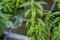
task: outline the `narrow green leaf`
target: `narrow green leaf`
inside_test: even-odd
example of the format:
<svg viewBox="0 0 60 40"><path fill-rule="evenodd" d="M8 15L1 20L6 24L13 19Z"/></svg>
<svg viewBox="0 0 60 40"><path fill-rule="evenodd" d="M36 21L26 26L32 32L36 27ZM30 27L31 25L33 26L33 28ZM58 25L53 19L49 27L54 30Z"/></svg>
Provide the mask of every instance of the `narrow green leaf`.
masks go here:
<svg viewBox="0 0 60 40"><path fill-rule="evenodd" d="M35 3L44 4L48 4L45 2L37 2Z"/></svg>
<svg viewBox="0 0 60 40"><path fill-rule="evenodd" d="M31 9L27 9L29 10L26 10L25 15L25 19L31 11Z"/></svg>
<svg viewBox="0 0 60 40"><path fill-rule="evenodd" d="M36 10L38 14L39 14L42 18L44 14L42 10L41 12L41 10L37 8L37 10Z"/></svg>
<svg viewBox="0 0 60 40"><path fill-rule="evenodd" d="M11 13L12 11L12 10L8 4L6 4L6 6Z"/></svg>
<svg viewBox="0 0 60 40"><path fill-rule="evenodd" d="M53 13L52 12L51 16L55 15L59 15L60 13L60 11L58 11Z"/></svg>
<svg viewBox="0 0 60 40"><path fill-rule="evenodd" d="M54 23L56 23L56 22L60 21L60 17L56 17L58 18L55 18Z"/></svg>
<svg viewBox="0 0 60 40"><path fill-rule="evenodd" d="M44 22L39 18L37 19L40 24L44 27L46 26Z"/></svg>
<svg viewBox="0 0 60 40"><path fill-rule="evenodd" d="M29 19L26 23L26 27L29 28Z"/></svg>
<svg viewBox="0 0 60 40"><path fill-rule="evenodd" d="M19 6L19 0L16 0L16 8L20 7Z"/></svg>
<svg viewBox="0 0 60 40"><path fill-rule="evenodd" d="M34 17L35 19L36 14L36 10L35 6L32 6L31 10L32 12L32 17Z"/></svg>
<svg viewBox="0 0 60 40"><path fill-rule="evenodd" d="M19 6L22 7L28 6L32 3L29 2L25 3Z"/></svg>
<svg viewBox="0 0 60 40"><path fill-rule="evenodd" d="M1 12L0 13L0 18L1 16L4 20L8 20L8 16L7 16Z"/></svg>
<svg viewBox="0 0 60 40"><path fill-rule="evenodd" d="M43 11L43 8L41 4L36 2L34 4Z"/></svg>

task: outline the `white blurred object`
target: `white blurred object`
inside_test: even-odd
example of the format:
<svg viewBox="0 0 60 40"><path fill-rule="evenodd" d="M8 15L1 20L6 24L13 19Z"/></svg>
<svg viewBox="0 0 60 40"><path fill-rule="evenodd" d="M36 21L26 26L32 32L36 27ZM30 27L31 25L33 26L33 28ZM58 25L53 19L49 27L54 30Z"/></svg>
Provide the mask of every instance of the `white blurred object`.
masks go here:
<svg viewBox="0 0 60 40"><path fill-rule="evenodd" d="M26 36L13 33L10 33L6 31L4 31L4 34L8 35L7 34L9 33L8 37L15 39L24 40L29 40L31 39Z"/></svg>

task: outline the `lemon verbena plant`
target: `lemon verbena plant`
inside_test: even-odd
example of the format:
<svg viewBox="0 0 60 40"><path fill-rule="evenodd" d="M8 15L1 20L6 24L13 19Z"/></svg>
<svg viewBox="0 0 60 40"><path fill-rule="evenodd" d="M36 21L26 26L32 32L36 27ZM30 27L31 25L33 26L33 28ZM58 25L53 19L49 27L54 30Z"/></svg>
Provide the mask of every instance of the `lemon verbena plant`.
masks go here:
<svg viewBox="0 0 60 40"><path fill-rule="evenodd" d="M28 33L27 33L30 38L31 36L31 40L46 40L46 39L48 35L48 31L47 33L46 29L47 25L46 27L45 23L42 18L44 15L42 4L47 4L44 2L36 2L33 0L29 1L31 2L27 2L21 5L20 7L26 7L31 6L26 10L25 14L25 18L29 21L26 22L26 26L28 30ZM38 14L40 17L37 17ZM27 19L27 17L28 17L28 18Z"/></svg>

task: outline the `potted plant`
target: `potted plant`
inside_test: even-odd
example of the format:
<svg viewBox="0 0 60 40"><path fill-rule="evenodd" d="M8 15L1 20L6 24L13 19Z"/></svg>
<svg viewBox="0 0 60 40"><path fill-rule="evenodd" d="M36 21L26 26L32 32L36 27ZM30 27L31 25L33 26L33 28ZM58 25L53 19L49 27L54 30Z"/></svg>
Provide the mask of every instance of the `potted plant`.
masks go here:
<svg viewBox="0 0 60 40"><path fill-rule="evenodd" d="M19 13L22 13L23 11L22 9L24 9L24 14L23 15L24 18L28 21L26 22L26 27L28 31L27 33L27 36L31 38L31 40L60 40L59 36L60 37L60 16L57 15L60 15L60 11L56 11L56 12L51 12L52 11L44 12L44 10L42 6L42 4L48 4L44 2L37 2L35 0L30 0L29 2L25 2L23 0L2 0L0 3L1 6L0 6L0 9L2 12L1 12L0 17L3 18L3 19L1 19L1 22L3 22L8 27L14 28L21 25L19 25L20 23L19 23L19 18L20 18L20 16L18 16L19 15ZM15 18L15 16L19 17L19 18L18 18L16 20L14 19L14 21L11 21L11 18L9 16L11 16L11 15ZM59 0L55 0L56 2L58 2L58 8L60 8L59 4L60 5L60 1ZM26 10L23 8L27 7ZM2 15L4 15L2 16ZM4 19L4 20L3 20ZM10 20L9 20L10 19Z"/></svg>

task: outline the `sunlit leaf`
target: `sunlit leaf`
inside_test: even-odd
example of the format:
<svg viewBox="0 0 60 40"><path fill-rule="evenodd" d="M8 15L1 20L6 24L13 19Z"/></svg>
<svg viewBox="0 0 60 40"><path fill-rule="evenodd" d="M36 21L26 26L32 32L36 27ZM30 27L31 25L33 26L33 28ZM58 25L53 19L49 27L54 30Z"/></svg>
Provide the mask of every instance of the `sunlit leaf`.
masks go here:
<svg viewBox="0 0 60 40"><path fill-rule="evenodd" d="M40 3L36 3L35 1L35 5L42 10L43 10L43 8Z"/></svg>
<svg viewBox="0 0 60 40"><path fill-rule="evenodd" d="M40 24L44 27L45 27L45 23L40 19L39 18L37 19Z"/></svg>
<svg viewBox="0 0 60 40"><path fill-rule="evenodd" d="M31 9L27 9L29 10L26 10L25 15L25 19L31 11Z"/></svg>
<svg viewBox="0 0 60 40"><path fill-rule="evenodd" d="M41 10L37 8L37 13L41 16L45 15L44 14L42 10L41 12Z"/></svg>
<svg viewBox="0 0 60 40"><path fill-rule="evenodd" d="M23 4L19 7L21 7L28 6L32 3L28 2Z"/></svg>

